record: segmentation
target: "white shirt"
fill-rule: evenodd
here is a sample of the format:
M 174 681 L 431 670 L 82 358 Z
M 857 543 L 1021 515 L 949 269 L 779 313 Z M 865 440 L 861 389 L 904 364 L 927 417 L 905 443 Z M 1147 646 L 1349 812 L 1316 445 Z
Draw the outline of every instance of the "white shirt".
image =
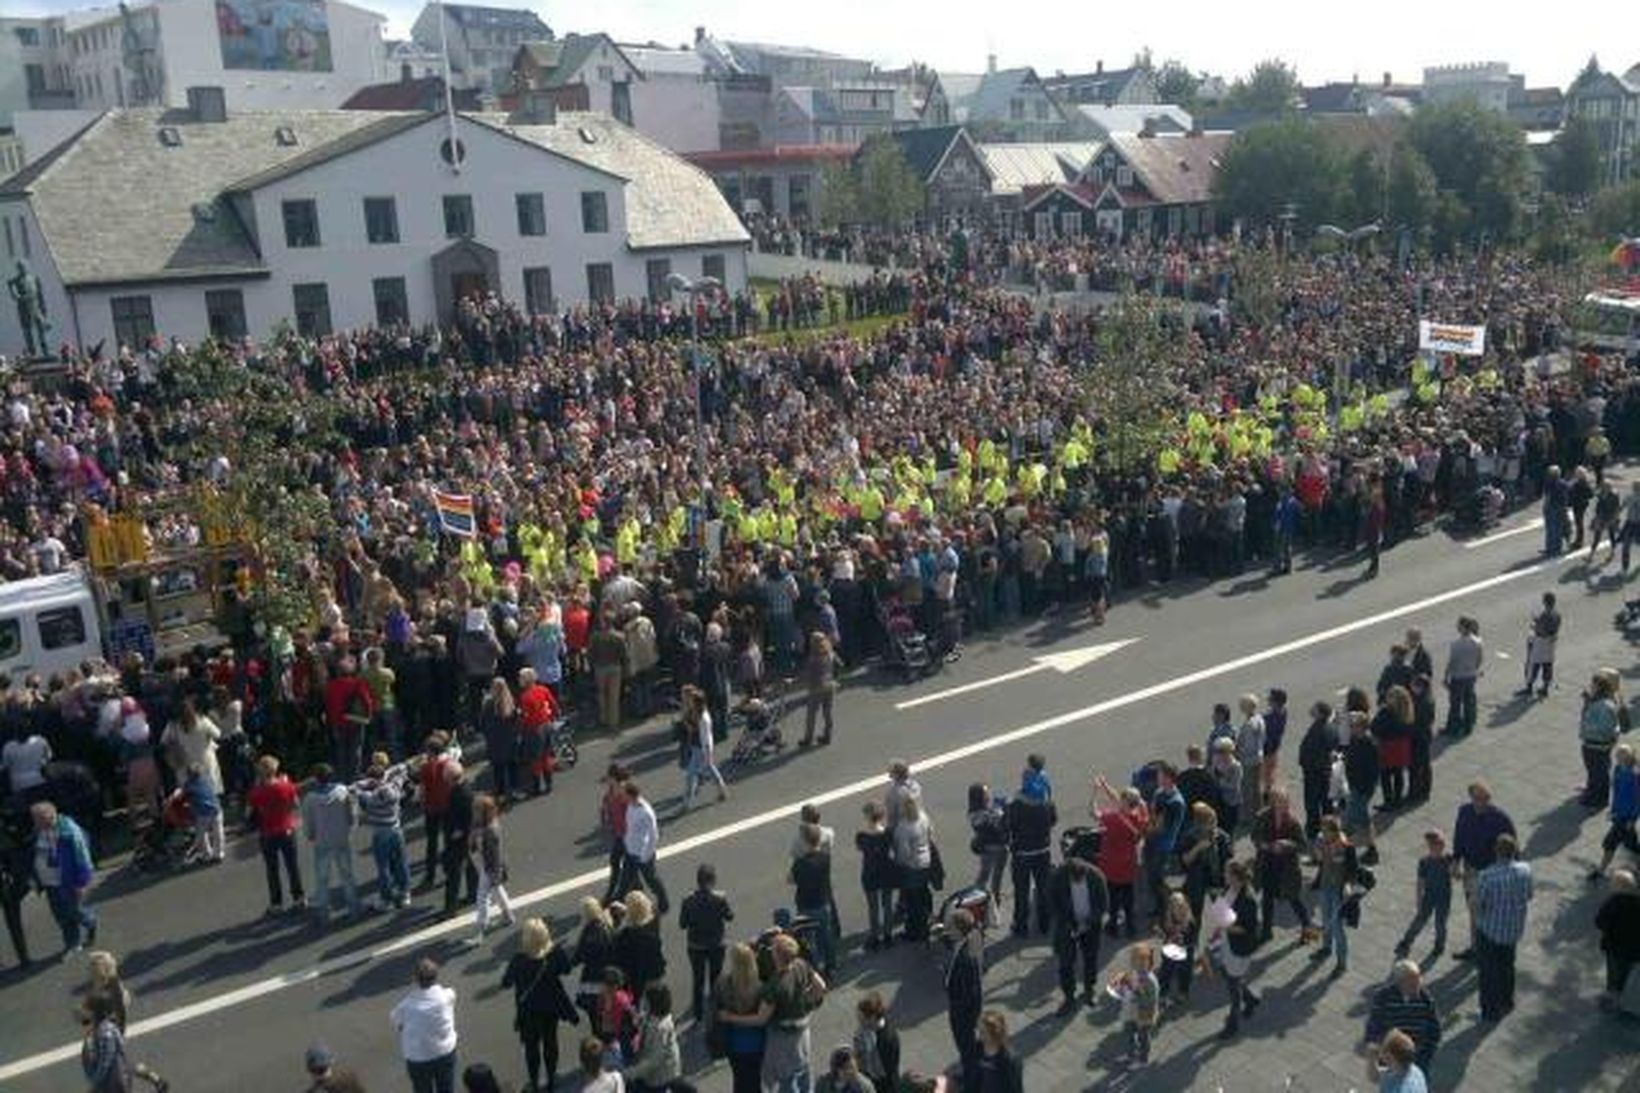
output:
M 43 769 L 53 756 L 50 747 L 43 737 L 36 734 L 20 741 L 14 740 L 6 743 L 0 751 L 0 765 L 5 768 L 9 776 L 12 794 L 18 794 L 45 784 Z
M 623 1077 L 620 1072 L 611 1070 L 589 1079 L 581 1087 L 581 1093 L 625 1093 L 626 1089 Z
M 426 988 L 417 987 L 404 996 L 391 1011 L 390 1019 L 399 1036 L 400 1052 L 407 1062 L 427 1062 L 448 1055 L 456 1050 L 457 1040 L 454 1018 L 455 991 L 447 986 L 437 984 Z
M 658 844 L 658 822 L 654 809 L 647 800 L 640 798 L 628 804 L 626 814 L 626 826 L 623 842 L 626 853 L 636 861 L 648 861 L 654 858 Z

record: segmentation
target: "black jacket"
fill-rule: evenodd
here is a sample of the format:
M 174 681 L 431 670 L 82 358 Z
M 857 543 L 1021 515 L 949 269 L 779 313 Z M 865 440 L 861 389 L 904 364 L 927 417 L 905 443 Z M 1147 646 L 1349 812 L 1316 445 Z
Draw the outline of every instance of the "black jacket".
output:
M 831 872 L 831 855 L 823 850 L 811 850 L 797 857 L 792 863 L 789 873 L 790 879 L 795 888 L 794 901 L 798 908 L 811 908 L 828 907 L 832 901 Z
M 1369 734 L 1363 734 L 1352 738 L 1346 747 L 1344 756 L 1346 780 L 1351 792 L 1368 795 L 1376 789 L 1379 778 L 1378 746 Z
M 707 950 L 723 948 L 727 923 L 734 918 L 733 910 L 721 892 L 697 889 L 682 901 L 679 917 L 679 927 L 686 932 L 688 950 Z
M 1339 739 L 1335 728 L 1330 719 L 1312 721 L 1301 741 L 1298 758 L 1301 769 L 1312 776 L 1330 775 L 1333 754 L 1339 748 Z
M 551 950 L 544 959 L 535 959 L 519 953 L 512 956 L 505 969 L 501 986 L 512 989 L 517 1017 L 536 1016 L 578 1023 L 578 1015 L 560 978 L 572 970 L 571 959 L 561 947 Z
M 1011 850 L 1016 858 L 1022 855 L 1035 856 L 1051 853 L 1052 830 L 1057 823 L 1057 811 L 1052 801 L 1036 801 L 1017 796 L 1008 804 L 1007 815 Z
M 664 977 L 666 966 L 657 921 L 647 927 L 624 927 L 616 933 L 610 956 L 610 962 L 625 974 L 628 986 L 636 995 L 640 994 L 644 985 Z
M 1091 867 L 1085 878 L 1079 880 L 1073 876 L 1069 865 L 1061 864 L 1049 879 L 1047 894 L 1052 916 L 1054 941 L 1059 944 L 1069 939 L 1077 932 L 1072 897 L 1072 886 L 1078 882 L 1089 886 L 1090 929 L 1098 931 L 1108 908 L 1108 889 L 1105 875 L 1096 867 Z
M 950 1012 L 978 1015 L 983 1007 L 983 991 L 982 970 L 978 961 L 965 943 L 956 948 L 947 970 L 946 988 Z
M 1197 803 L 1206 803 L 1217 813 L 1222 814 L 1223 810 L 1222 796 L 1211 772 L 1206 767 L 1186 767 L 1178 772 L 1175 783 L 1177 788 L 1185 800 L 1187 808 Z
M 1236 915 L 1236 921 L 1232 929 L 1226 935 L 1226 940 L 1231 952 L 1238 956 L 1249 956 L 1257 949 L 1260 940 L 1259 917 L 1259 903 L 1250 888 L 1243 888 L 1231 903 Z
M 584 927 L 578 940 L 573 959 L 574 965 L 580 969 L 579 980 L 582 984 L 601 983 L 605 968 L 612 964 L 613 940 L 608 930 L 602 926 Z

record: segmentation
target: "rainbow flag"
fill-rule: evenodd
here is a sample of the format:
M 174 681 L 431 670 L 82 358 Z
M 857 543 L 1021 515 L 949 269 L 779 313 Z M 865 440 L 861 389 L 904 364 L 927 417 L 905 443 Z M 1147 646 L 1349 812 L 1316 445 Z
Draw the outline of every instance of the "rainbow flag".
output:
M 472 495 L 435 491 L 434 499 L 441 530 L 446 533 L 466 538 L 476 537 L 476 513 Z

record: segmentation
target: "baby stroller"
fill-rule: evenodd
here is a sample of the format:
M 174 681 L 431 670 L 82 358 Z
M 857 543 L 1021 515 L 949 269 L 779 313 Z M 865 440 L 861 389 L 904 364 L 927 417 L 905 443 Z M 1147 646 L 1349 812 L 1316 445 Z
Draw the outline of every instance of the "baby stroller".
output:
M 948 950 L 955 946 L 957 934 L 951 918 L 958 909 L 966 910 L 973 916 L 982 946 L 985 942 L 985 930 L 996 923 L 996 907 L 989 890 L 982 886 L 967 886 L 958 889 L 945 898 L 938 908 L 931 936 L 936 939 Z
M 779 728 L 779 723 L 785 712 L 784 696 L 775 692 L 768 701 L 757 698 L 748 699 L 741 711 L 743 727 L 727 761 L 720 765 L 720 772 L 727 779 L 743 768 L 753 764 L 763 757 L 777 753 L 785 747 Z
M 548 725 L 548 737 L 547 748 L 555 770 L 568 770 L 575 766 L 579 758 L 578 749 L 569 720 L 561 717 L 554 720 Z
M 774 911 L 774 924 L 760 932 L 752 946 L 756 956 L 760 977 L 766 982 L 774 977 L 773 943 L 778 937 L 785 935 L 793 937 L 798 943 L 800 957 L 810 964 L 814 963 L 820 926 L 817 921 L 807 915 L 796 915 L 784 908 Z
M 195 840 L 194 821 L 191 809 L 181 791 L 174 791 L 159 812 L 151 808 L 138 809 L 133 818 L 133 849 L 129 865 L 135 870 L 148 873 L 165 871 L 181 865 Z
M 913 613 L 896 598 L 885 603 L 879 610 L 879 621 L 886 635 L 885 666 L 900 671 L 906 682 L 930 670 L 939 662 L 927 637 L 917 626 Z

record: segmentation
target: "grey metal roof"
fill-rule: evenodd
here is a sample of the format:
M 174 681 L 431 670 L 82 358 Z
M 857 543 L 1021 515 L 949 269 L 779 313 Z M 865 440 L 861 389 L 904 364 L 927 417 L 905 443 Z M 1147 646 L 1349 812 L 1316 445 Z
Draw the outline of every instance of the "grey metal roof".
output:
M 1062 184 L 1074 180 L 1104 146 L 1100 141 L 1076 142 L 983 143 L 976 146 L 992 176 L 992 195 L 1015 195 L 1030 186 Z
M 473 120 L 598 170 L 626 178 L 625 199 L 629 245 L 635 249 L 748 243 L 748 233 L 709 176 L 680 157 L 609 116 L 600 113 L 560 112 L 552 125 L 511 125 L 503 114 L 467 115 Z
M 1156 131 L 1163 132 L 1173 128 L 1181 132 L 1188 132 L 1194 124 L 1191 114 L 1179 106 L 1168 104 L 1113 105 L 1077 104 L 1075 110 L 1101 133 L 1107 135 L 1118 133 L 1139 133 L 1149 121 Z
M 29 194 L 43 234 L 64 281 L 72 283 L 160 280 L 263 268 L 261 259 L 229 210 L 217 200 L 224 192 L 301 159 L 311 165 L 317 155 L 327 158 L 361 144 L 365 130 L 380 140 L 382 127 L 426 120 L 427 114 L 396 115 L 356 111 L 234 111 L 223 123 L 195 123 L 184 110 L 137 109 L 107 113 L 64 145 L 37 172 L 18 175 L 0 192 Z M 279 126 L 291 126 L 299 140 L 295 148 L 279 145 L 274 134 Z M 177 147 L 165 147 L 158 138 L 161 126 L 175 127 L 182 143 Z
M 621 48 L 637 69 L 647 76 L 654 75 L 702 77 L 709 70 L 706 61 L 692 49 L 677 49 L 646 45 L 622 44 Z

